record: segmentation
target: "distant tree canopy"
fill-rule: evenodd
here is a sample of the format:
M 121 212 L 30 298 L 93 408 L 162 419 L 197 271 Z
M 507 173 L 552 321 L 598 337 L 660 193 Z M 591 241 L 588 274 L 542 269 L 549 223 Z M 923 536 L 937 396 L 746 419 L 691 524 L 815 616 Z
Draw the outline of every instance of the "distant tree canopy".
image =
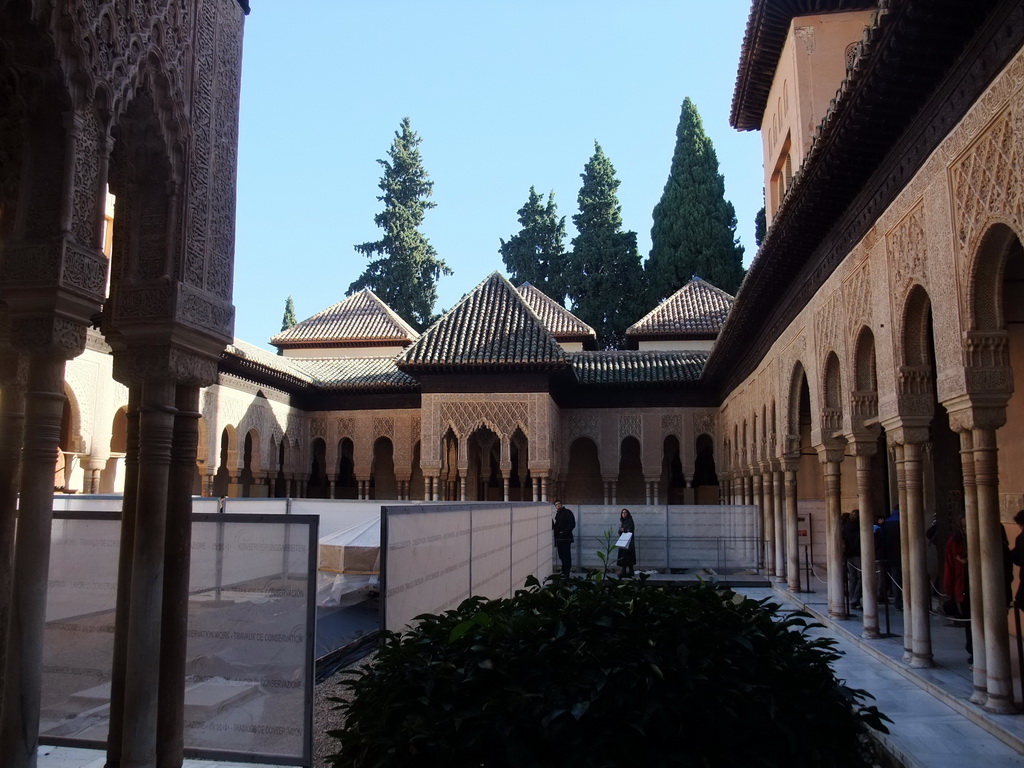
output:
M 363 274 L 349 286 L 348 295 L 368 287 L 389 306 L 402 317 L 421 331 L 434 319 L 433 309 L 437 299 L 436 284 L 441 275 L 451 275 L 452 271 L 439 256 L 419 228 L 423 221 L 425 212 L 437 204 L 429 200 L 433 185 L 423 167 L 418 147 L 422 141 L 412 128 L 408 116 L 402 120 L 386 159 L 377 160 L 385 170 L 378 186 L 384 193 L 376 198 L 384 203 L 384 210 L 373 218 L 383 232 L 381 240 L 354 245 L 355 249 L 371 259 Z
M 578 233 L 572 242 L 572 251 L 567 258 L 567 292 L 576 315 L 595 329 L 600 343 L 605 349 L 622 347 L 626 330 L 637 318 L 637 297 L 643 290 L 642 272 L 635 231 L 623 232 L 621 210 L 617 197 L 618 182 L 613 166 L 596 141 L 595 152 L 587 163 L 581 176 L 583 182 L 578 195 L 579 213 L 572 217 Z
M 553 191 L 549 193 L 546 204 L 542 203 L 544 198 L 531 186 L 528 199 L 518 212 L 518 219 L 521 225 L 520 231 L 510 237 L 508 241 L 501 239 L 499 250 L 511 281 L 517 285 L 527 281 L 561 304 L 564 300 L 566 292 L 564 276 L 566 255 L 564 245 L 566 235 L 565 217 L 558 217 Z
M 755 216 L 755 232 L 754 234 L 756 247 L 760 247 L 764 240 L 766 233 L 767 226 L 766 221 L 766 209 L 763 205 L 762 207 Z
M 653 210 L 652 249 L 645 266 L 652 304 L 665 299 L 696 275 L 730 293 L 737 292 L 744 275 L 742 264 L 743 249 L 736 237 L 736 217 L 733 205 L 725 199 L 724 177 L 719 173 L 718 160 L 710 138 L 705 134 L 699 113 L 691 100 L 685 98 L 676 132 L 677 139 L 669 175 L 661 199 Z

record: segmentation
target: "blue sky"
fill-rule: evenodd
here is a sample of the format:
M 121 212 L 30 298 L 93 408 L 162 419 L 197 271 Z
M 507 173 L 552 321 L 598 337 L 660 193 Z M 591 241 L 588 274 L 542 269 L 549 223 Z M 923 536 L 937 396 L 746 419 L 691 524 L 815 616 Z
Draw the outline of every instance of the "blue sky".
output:
M 667 180 L 681 103 L 686 95 L 695 101 L 717 152 L 748 264 L 754 253 L 753 220 L 763 201 L 760 134 L 736 132 L 727 123 L 749 3 L 743 0 L 702 3 L 680 0 L 260 0 L 246 19 L 241 109 L 235 273 L 236 337 L 264 346 L 279 329 L 286 297 L 293 296 L 300 321 L 340 300 L 367 263 L 352 245 L 378 238 L 380 164 L 404 115 L 422 139 L 421 154 L 434 185 L 435 208 L 428 212 L 422 229 L 455 274 L 440 280 L 437 311 L 450 307 L 495 269 L 505 271 L 497 246 L 518 230 L 517 214 L 532 184 L 544 195 L 553 190 L 560 215 L 566 215 L 570 236 L 583 167 L 598 140 L 616 169 L 625 228 L 637 232 L 642 258 L 650 251 L 651 214 Z

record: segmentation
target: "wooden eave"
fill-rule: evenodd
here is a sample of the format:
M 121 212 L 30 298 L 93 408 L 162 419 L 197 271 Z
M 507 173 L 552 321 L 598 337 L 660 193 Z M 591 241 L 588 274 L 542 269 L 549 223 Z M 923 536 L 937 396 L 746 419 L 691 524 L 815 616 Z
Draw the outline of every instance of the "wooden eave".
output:
M 273 344 L 280 349 L 317 348 L 331 349 L 340 348 L 375 347 L 399 347 L 406 348 L 413 342 L 409 339 L 393 337 L 389 338 L 376 337 L 376 338 L 335 340 L 327 339 L 316 339 L 280 342 Z
M 536 362 L 517 361 L 499 362 L 490 361 L 480 362 L 446 362 L 418 363 L 399 361 L 396 368 L 412 376 L 439 374 L 445 375 L 462 374 L 468 375 L 481 374 L 500 374 L 513 375 L 527 373 L 548 373 L 571 367 L 570 363 L 566 361 Z
M 704 380 L 724 394 L 750 375 L 778 337 L 876 221 L 1024 41 L 1024 6 L 1017 0 L 905 0 L 880 17 L 855 68 L 820 127 L 819 132 L 743 282 L 735 303 L 704 370 Z
M 221 372 L 232 374 L 255 383 L 265 383 L 290 392 L 309 391 L 313 385 L 308 381 L 282 371 L 271 368 L 251 359 L 243 358 L 225 351 L 222 355 L 218 367 Z

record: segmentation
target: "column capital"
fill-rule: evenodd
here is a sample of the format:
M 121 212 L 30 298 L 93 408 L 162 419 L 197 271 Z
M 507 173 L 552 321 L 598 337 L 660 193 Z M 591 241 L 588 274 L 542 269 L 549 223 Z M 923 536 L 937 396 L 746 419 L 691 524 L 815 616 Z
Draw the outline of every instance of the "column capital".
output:
M 829 464 L 836 464 L 841 463 L 845 455 L 845 447 L 842 448 L 828 445 L 819 445 L 815 447 L 820 463 L 824 465 Z
M 1006 406 L 1008 395 L 999 394 L 987 396 L 970 395 L 964 394 L 942 403 L 949 413 L 950 428 L 956 432 L 961 432 L 976 429 L 997 429 L 1006 424 Z

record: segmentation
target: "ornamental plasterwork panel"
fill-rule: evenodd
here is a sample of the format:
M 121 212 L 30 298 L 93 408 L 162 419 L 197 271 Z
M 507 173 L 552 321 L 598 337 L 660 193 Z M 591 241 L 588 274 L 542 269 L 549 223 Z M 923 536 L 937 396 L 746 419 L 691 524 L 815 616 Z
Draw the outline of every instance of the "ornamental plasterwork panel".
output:
M 847 326 L 847 337 L 851 345 L 855 344 L 858 331 L 862 326 L 872 327 L 871 261 L 866 258 L 852 273 L 846 280 L 843 287 L 843 292 L 846 310 Z
M 496 430 L 499 436 L 508 438 L 518 426 L 526 435 L 530 436 L 528 403 L 520 396 L 489 396 L 471 395 L 469 396 L 454 396 L 441 402 L 439 420 L 442 425 L 451 425 L 460 437 L 466 438 L 479 427 L 486 425 Z
M 310 428 L 309 433 L 311 439 L 322 438 L 329 442 L 329 432 L 328 419 L 323 416 L 316 416 L 309 419 Z
M 891 296 L 895 303 L 892 310 L 892 317 L 898 317 L 901 305 L 912 282 L 925 283 L 925 276 L 927 257 L 923 201 L 919 200 L 886 236 L 886 255 L 892 277 Z
M 682 416 L 678 414 L 666 414 L 661 416 L 661 429 L 662 437 L 673 435 L 677 437 L 682 444 L 683 438 Z
M 596 414 L 570 414 L 565 421 L 563 446 L 569 447 L 575 440 L 581 437 L 587 437 L 593 440 L 596 445 L 600 445 L 600 420 Z
M 698 413 L 693 415 L 693 434 L 695 437 L 705 433 L 714 439 L 717 433 L 717 416 L 713 413 Z
M 354 440 L 355 434 L 355 422 L 353 418 L 348 417 L 334 419 L 335 436 L 334 443 L 337 444 L 346 438 Z
M 1023 111 L 1017 108 L 1006 107 L 971 146 L 950 166 L 950 181 L 953 203 L 954 230 L 957 247 L 962 256 L 959 263 L 965 272 L 963 284 L 968 284 L 966 270 L 970 269 L 972 252 L 978 248 L 980 236 L 994 218 L 1008 222 L 1019 232 L 1024 231 L 1024 196 L 1021 191 L 1024 179 L 1020 165 L 1024 160 L 1024 126 Z
M 381 437 L 386 437 L 390 439 L 394 442 L 395 432 L 395 428 L 394 419 L 389 416 L 373 416 L 372 438 L 374 442 Z
M 628 414 L 620 415 L 618 420 L 619 434 L 619 444 L 626 437 L 633 437 L 643 444 L 642 433 L 642 426 L 640 414 Z

